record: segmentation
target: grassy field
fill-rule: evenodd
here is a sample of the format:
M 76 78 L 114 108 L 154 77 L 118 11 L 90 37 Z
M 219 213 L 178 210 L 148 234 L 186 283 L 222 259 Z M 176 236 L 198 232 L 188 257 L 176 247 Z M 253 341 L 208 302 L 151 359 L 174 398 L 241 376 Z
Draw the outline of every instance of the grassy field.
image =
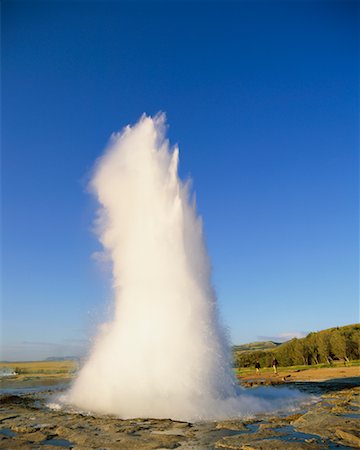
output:
M 71 377 L 78 367 L 78 362 L 73 360 L 66 360 L 64 361 L 42 361 L 20 362 L 8 362 L 0 363 L 0 369 L 8 368 L 16 373 L 18 378 L 33 376 L 50 377 Z
M 0 363 L 0 370 L 4 368 L 8 368 L 17 374 L 16 378 L 20 380 L 29 377 L 46 377 L 67 378 L 72 377 L 79 367 L 78 361 L 70 360 L 66 360 L 62 361 L 44 361 L 22 362 L 14 362 Z M 318 369 L 345 368 L 344 363 L 338 362 L 330 366 L 326 364 L 283 367 L 278 367 L 279 375 L 283 372 L 289 372 L 306 371 L 312 369 Z M 247 377 L 255 374 L 255 367 L 251 367 L 247 368 L 234 369 L 235 374 L 239 377 Z M 360 367 L 360 360 L 352 361 L 346 364 L 346 367 Z M 273 369 L 269 367 L 261 368 L 261 374 L 273 374 Z
M 341 368 L 345 367 L 343 362 L 335 362 L 331 365 L 327 364 L 309 365 L 302 365 L 283 367 L 278 367 L 278 373 L 284 372 L 288 372 L 303 371 L 313 369 L 322 369 Z M 238 368 L 234 369 L 236 375 L 240 377 L 249 375 L 255 373 L 255 367 L 249 367 L 247 368 Z M 360 367 L 360 360 L 351 361 L 346 363 L 346 367 Z M 261 373 L 273 373 L 273 369 L 270 367 L 261 368 Z

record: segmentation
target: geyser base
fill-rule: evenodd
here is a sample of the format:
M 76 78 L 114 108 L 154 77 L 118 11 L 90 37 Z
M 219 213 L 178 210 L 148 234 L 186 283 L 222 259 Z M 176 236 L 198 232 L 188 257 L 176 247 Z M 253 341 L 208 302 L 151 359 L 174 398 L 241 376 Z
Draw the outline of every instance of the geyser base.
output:
M 193 409 L 190 402 L 185 400 L 180 404 L 174 404 L 169 400 L 166 406 L 163 402 L 158 404 L 159 408 L 153 404 L 146 406 L 146 402 L 141 402 L 141 407 L 137 407 L 133 414 L 129 413 L 129 407 L 124 408 L 126 413 L 122 413 L 121 405 L 114 405 L 112 412 L 107 409 L 102 411 L 91 409 L 74 407 L 68 394 L 57 396 L 47 405 L 52 409 L 63 409 L 63 411 L 105 415 L 111 414 L 124 420 L 137 418 L 152 419 L 169 419 L 194 423 L 197 422 L 232 419 L 248 418 L 264 414 L 284 414 L 292 412 L 318 401 L 317 396 L 305 394 L 295 389 L 287 387 L 260 387 L 251 389 L 246 389 L 239 387 L 235 396 L 222 400 L 208 399 L 204 402 L 200 399 L 195 399 Z M 177 413 L 181 410 L 182 414 Z
M 51 410 L 43 406 L 48 397 L 48 392 L 34 393 L 24 393 L 16 395 L 3 395 L 0 400 L 9 412 L 4 425 L 9 430 L 33 427 L 34 431 L 42 424 L 41 432 L 33 433 L 14 433 L 7 435 L 2 433 L 2 448 L 40 447 L 47 444 L 45 436 L 53 435 L 56 430 L 58 440 L 68 440 L 74 447 L 83 448 L 141 449 L 158 448 L 223 448 L 248 446 L 286 450 L 290 448 L 318 448 L 339 449 L 352 447 L 355 445 L 338 437 L 337 430 L 344 430 L 343 436 L 356 439 L 355 432 L 359 419 L 354 417 L 353 405 L 359 392 L 355 378 L 353 384 L 344 383 L 340 385 L 334 380 L 329 380 L 325 383 L 304 383 L 301 388 L 312 393 L 315 384 L 322 388 L 325 395 L 316 406 L 299 404 L 300 410 L 290 414 L 278 415 L 272 413 L 238 419 L 190 424 L 186 422 L 152 419 L 141 419 L 121 420 L 115 416 L 99 416 L 92 414 L 78 414 L 72 409 L 70 415 L 66 414 L 67 409 Z M 250 389 L 246 392 L 251 394 L 257 390 Z M 337 407 L 337 415 L 332 412 Z M 29 417 L 33 417 L 34 421 L 29 421 Z

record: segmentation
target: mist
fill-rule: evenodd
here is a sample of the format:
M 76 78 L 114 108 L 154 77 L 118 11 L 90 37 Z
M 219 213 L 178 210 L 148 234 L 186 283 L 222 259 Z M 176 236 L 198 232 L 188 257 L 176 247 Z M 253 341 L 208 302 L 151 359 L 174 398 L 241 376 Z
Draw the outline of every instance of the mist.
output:
M 97 235 L 103 247 L 104 257 L 111 261 L 114 299 L 114 318 L 102 326 L 87 360 L 66 397 L 66 402 L 84 410 L 117 415 L 122 418 L 144 417 L 200 420 L 235 417 L 284 408 L 291 408 L 302 396 L 294 390 L 269 388 L 250 391 L 240 388 L 233 374 L 229 341 L 217 309 L 215 292 L 211 280 L 211 265 L 204 241 L 202 221 L 197 212 L 189 181 L 181 181 L 178 175 L 179 149 L 171 146 L 165 136 L 166 126 L 164 113 L 152 117 L 143 115 L 134 126 L 127 126 L 119 133 L 113 135 L 107 148 L 96 164 L 90 187 L 99 205 L 95 226 Z M 246 317 L 246 310 L 243 317 L 239 317 L 239 326 Z

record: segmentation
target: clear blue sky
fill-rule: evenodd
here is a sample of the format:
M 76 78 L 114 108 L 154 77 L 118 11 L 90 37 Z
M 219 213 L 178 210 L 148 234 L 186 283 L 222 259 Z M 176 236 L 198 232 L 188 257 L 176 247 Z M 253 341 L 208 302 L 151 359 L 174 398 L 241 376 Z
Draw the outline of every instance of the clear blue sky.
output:
M 111 296 L 109 274 L 102 271 L 90 257 L 99 245 L 90 231 L 96 207 L 85 188 L 94 160 L 100 155 L 111 133 L 136 120 L 143 112 L 154 114 L 160 110 L 167 112 L 170 141 L 180 145 L 181 177 L 193 177 L 199 212 L 203 216 L 221 314 L 234 343 L 285 336 L 359 321 L 358 290 L 358 143 L 359 121 L 359 16 L 356 2 L 274 2 L 268 1 L 200 2 L 61 2 L 3 1 L 2 6 L 2 116 L 3 294 L 2 299 L 3 359 L 33 359 L 81 352 L 99 322 L 106 316 Z

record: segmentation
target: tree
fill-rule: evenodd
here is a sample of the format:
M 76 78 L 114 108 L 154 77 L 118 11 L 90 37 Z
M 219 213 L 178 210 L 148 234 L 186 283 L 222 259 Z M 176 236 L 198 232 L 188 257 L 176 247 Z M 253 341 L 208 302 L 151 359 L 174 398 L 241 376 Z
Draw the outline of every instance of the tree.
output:
M 330 337 L 331 351 L 334 356 L 338 359 L 343 359 L 347 361 L 349 361 L 349 360 L 347 356 L 346 339 L 344 334 L 340 332 L 341 331 L 337 329 L 332 332 Z
M 319 355 L 319 357 L 321 362 L 327 362 L 329 365 L 331 362 L 331 351 L 330 338 L 330 334 L 327 332 L 322 332 L 318 334 L 317 342 Z
M 309 356 L 309 360 L 310 364 L 314 361 L 316 365 L 317 364 L 319 363 L 319 359 L 318 340 L 318 334 L 316 333 L 310 333 L 306 338 L 306 340 L 308 348 Z
M 296 360 L 296 364 L 301 364 L 308 365 L 309 363 L 309 348 L 306 339 L 297 339 L 294 348 L 294 355 Z
M 346 350 L 346 354 L 349 359 L 358 359 L 360 355 L 359 354 L 360 334 L 358 330 L 355 330 L 351 331 L 351 330 L 345 332 Z
M 279 347 L 276 350 L 276 355 L 275 355 L 279 362 L 280 366 L 287 367 L 285 366 L 290 366 L 294 364 L 294 348 L 296 339 L 292 339 L 292 340 L 283 344 Z M 270 365 L 271 364 L 271 360 L 270 359 L 269 364 Z

